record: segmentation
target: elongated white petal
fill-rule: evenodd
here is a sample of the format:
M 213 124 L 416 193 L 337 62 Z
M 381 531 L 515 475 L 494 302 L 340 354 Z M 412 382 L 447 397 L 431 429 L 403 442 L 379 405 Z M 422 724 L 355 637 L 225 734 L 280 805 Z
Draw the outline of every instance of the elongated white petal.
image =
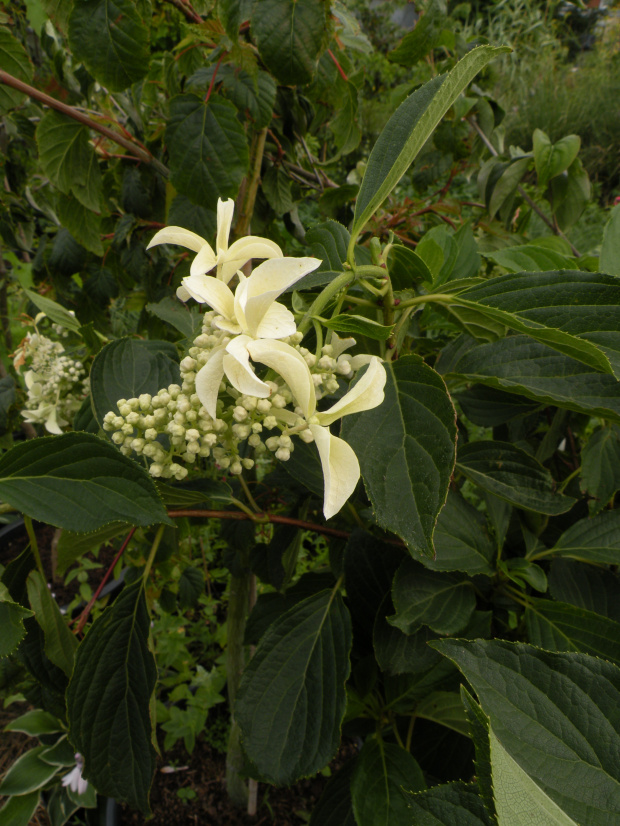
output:
M 294 258 L 286 257 L 272 259 L 264 262 L 255 269 L 249 277 L 244 308 L 248 329 L 252 335 L 257 335 L 256 331 L 268 308 L 282 293 L 305 275 L 317 268 L 321 263 L 319 259 L 311 258 Z
M 157 232 L 151 240 L 147 247 L 147 250 L 157 245 L 164 244 L 170 244 L 183 246 L 198 253 L 207 242 L 202 237 L 191 231 L 178 226 L 172 226 L 161 229 Z
M 334 405 L 326 411 L 315 414 L 320 425 L 328 425 L 343 416 L 371 409 L 381 404 L 384 398 L 384 388 L 386 381 L 386 374 L 384 366 L 377 357 L 373 357 L 365 373 L 349 391 Z
M 296 402 L 301 408 L 305 417 L 309 418 L 314 412 L 316 408 L 316 397 L 314 384 L 308 366 L 299 352 L 289 345 L 283 342 L 275 340 L 259 339 L 248 342 L 247 348 L 253 360 L 264 364 L 279 374 L 285 381 L 294 397 Z
M 234 295 L 230 289 L 223 282 L 212 276 L 200 275 L 191 275 L 184 278 L 181 285 L 187 290 L 192 298 L 201 303 L 206 303 L 219 314 L 227 318 L 232 318 L 234 315 Z
M 247 287 L 247 278 L 243 273 L 239 273 L 239 282 L 235 291 L 234 298 L 234 312 L 236 321 L 240 324 L 241 328 L 247 333 L 247 324 L 244 309 L 246 301 Z
M 213 326 L 219 329 L 229 333 L 232 335 L 238 335 L 244 332 L 241 327 L 236 321 L 220 316 L 215 317 L 212 322 Z
M 268 397 L 271 393 L 270 387 L 256 376 L 249 362 L 249 354 L 247 346 L 252 340 L 249 336 L 240 335 L 232 339 L 226 347 L 226 354 L 223 361 L 224 370 L 228 379 L 235 388 L 243 394 L 263 398 Z
M 181 284 L 177 289 L 176 294 L 180 301 L 187 302 L 191 297 L 190 292 Z
M 223 261 L 218 268 L 218 277 L 228 283 L 235 273 L 252 259 L 281 258 L 283 254 L 279 246 L 270 240 L 255 236 L 247 236 L 236 241 L 232 244 L 226 253 Z
M 216 266 L 217 260 L 215 255 L 210 245 L 205 242 L 198 253 L 193 260 L 190 269 L 190 275 L 193 276 L 203 274 L 210 271 Z
M 195 381 L 196 393 L 202 405 L 214 420 L 216 417 L 216 405 L 219 392 L 220 384 L 224 375 L 223 360 L 225 353 L 224 347 L 214 348 L 207 363 L 198 371 Z
M 331 337 L 329 342 L 332 348 L 331 356 L 336 359 L 344 352 L 355 344 L 356 340 L 352 337 L 340 338 L 335 331 L 332 331 Z
M 229 199 L 225 201 L 218 199 L 217 210 L 217 226 L 216 249 L 219 253 L 220 250 L 225 251 L 228 249 L 228 240 L 233 217 L 235 204 L 233 199 Z
M 327 520 L 335 515 L 343 506 L 354 491 L 360 476 L 359 462 L 353 449 L 343 440 L 332 435 L 327 427 L 322 427 L 318 425 L 310 425 L 310 429 L 314 437 L 320 455 L 324 478 L 324 515 Z
M 256 336 L 259 338 L 265 338 L 280 339 L 289 336 L 294 335 L 296 331 L 295 319 L 292 313 L 283 305 L 278 302 L 274 302 L 267 310 L 261 321 L 256 328 Z

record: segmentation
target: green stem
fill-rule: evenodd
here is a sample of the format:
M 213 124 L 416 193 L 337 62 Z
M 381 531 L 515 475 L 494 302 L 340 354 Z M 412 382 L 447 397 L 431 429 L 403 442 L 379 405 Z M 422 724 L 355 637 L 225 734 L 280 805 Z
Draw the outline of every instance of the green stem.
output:
M 158 528 L 152 545 L 149 554 L 143 574 L 143 584 L 146 585 L 147 580 L 158 548 L 162 538 L 166 526 L 162 523 Z
M 335 296 L 351 282 L 355 279 L 355 274 L 351 269 L 341 273 L 335 278 L 321 291 L 303 317 L 298 327 L 298 331 L 305 334 L 312 324 L 313 317 L 320 316 L 323 310 Z
M 559 487 L 558 491 L 563 492 L 568 485 L 572 480 L 574 478 L 581 473 L 581 466 L 579 466 L 563 480 L 562 484 Z
M 246 497 L 252 509 L 257 513 L 261 513 L 260 509 L 253 497 L 246 480 L 241 474 L 239 478 L 240 483 Z
M 454 303 L 455 297 L 449 294 L 444 294 L 438 293 L 434 294 L 430 294 L 417 296 L 403 301 L 399 304 L 399 309 L 415 306 L 422 304 L 431 302 L 448 303 Z
M 24 522 L 28 536 L 29 537 L 31 550 L 35 558 L 37 568 L 44 580 L 46 579 L 39 551 L 38 545 L 31 518 L 24 514 Z

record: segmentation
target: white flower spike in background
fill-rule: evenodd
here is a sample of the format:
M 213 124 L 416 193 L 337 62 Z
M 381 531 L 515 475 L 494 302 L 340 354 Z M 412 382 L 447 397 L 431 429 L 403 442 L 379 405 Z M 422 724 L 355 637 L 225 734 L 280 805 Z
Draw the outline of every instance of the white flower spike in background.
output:
M 158 231 L 148 245 L 147 250 L 159 244 L 171 244 L 183 246 L 197 253 L 191 265 L 190 276 L 200 276 L 216 268 L 216 277 L 227 284 L 240 268 L 252 259 L 266 259 L 283 257 L 282 251 L 278 245 L 268 239 L 255 236 L 249 236 L 238 239 L 229 248 L 228 242 L 234 210 L 234 201 L 218 199 L 216 247 L 215 251 L 205 239 L 190 230 L 175 226 L 167 227 Z M 180 287 L 178 293 L 179 298 L 185 302 L 190 297 L 196 297 L 188 288 Z

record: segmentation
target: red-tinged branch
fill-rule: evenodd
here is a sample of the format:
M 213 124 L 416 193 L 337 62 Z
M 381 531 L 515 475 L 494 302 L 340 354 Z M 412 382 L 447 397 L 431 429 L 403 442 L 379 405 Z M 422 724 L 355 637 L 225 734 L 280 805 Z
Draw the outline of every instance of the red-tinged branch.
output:
M 218 71 L 224 55 L 221 55 L 218 60 L 213 73 L 204 102 L 207 104 L 210 98 L 216 79 Z
M 219 511 L 196 509 L 185 509 L 181 510 L 169 510 L 168 515 L 172 518 L 188 517 L 229 519 L 234 520 L 251 520 L 261 524 L 267 522 L 290 525 L 317 533 L 346 539 L 350 536 L 351 532 L 290 517 L 275 514 L 261 513 L 253 515 L 239 511 Z M 384 538 L 385 543 L 402 547 L 404 543 L 397 539 Z
M 78 618 L 78 623 L 74 631 L 75 634 L 79 634 L 82 630 L 95 603 L 99 597 L 114 569 L 134 534 L 136 527 L 133 527 L 126 538 L 121 547 L 91 599 Z
M 348 78 L 346 74 L 342 68 L 338 60 L 330 49 L 327 49 L 328 53 L 332 60 L 336 66 L 339 73 L 344 81 L 348 83 Z
M 169 170 L 147 150 L 139 146 L 134 141 L 123 136 L 92 119 L 74 107 L 68 105 L 23 82 L 4 71 L 0 69 L 0 82 L 23 93 L 36 100 L 66 115 L 103 135 L 117 144 L 142 161 L 150 164 L 161 174 L 165 177 L 169 177 Z
M 194 9 L 189 2 L 185 2 L 185 0 L 166 0 L 169 2 L 182 12 L 188 21 L 194 23 L 202 23 L 203 21 L 199 14 Z

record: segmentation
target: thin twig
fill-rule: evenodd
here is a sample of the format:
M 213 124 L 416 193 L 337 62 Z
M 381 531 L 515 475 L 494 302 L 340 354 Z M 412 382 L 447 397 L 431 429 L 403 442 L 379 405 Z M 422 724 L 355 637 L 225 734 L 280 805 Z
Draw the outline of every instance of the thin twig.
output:
M 74 107 L 68 105 L 21 81 L 4 71 L 0 69 L 0 82 L 15 89 L 64 114 L 107 137 L 143 161 L 152 165 L 164 177 L 169 177 L 169 170 L 147 150 L 140 147 L 132 140 L 126 138 L 85 115 Z
M 199 14 L 195 10 L 190 3 L 183 0 L 166 0 L 182 12 L 188 21 L 195 23 L 202 23 L 203 21 Z
M 315 166 L 314 161 L 311 155 L 303 135 L 297 135 L 297 136 L 301 143 L 313 171 L 319 187 L 323 190 L 323 183 Z
M 580 258 L 580 253 L 574 245 L 569 240 L 562 231 L 545 213 L 525 191 L 522 186 L 518 186 L 517 190 L 519 194 L 523 199 L 537 214 L 554 234 L 560 237 L 568 243 L 574 256 Z M 494 157 L 498 157 L 498 152 L 484 133 L 476 121 L 472 118 L 466 118 L 472 126 L 484 144 Z
M 218 71 L 224 55 L 222 54 L 219 58 L 214 69 L 208 89 L 204 102 L 206 105 L 210 98 L 216 79 Z
M 243 188 L 241 206 L 237 223 L 235 227 L 235 236 L 238 238 L 248 235 L 249 231 L 260 180 L 261 170 L 265 143 L 268 129 L 265 127 L 259 132 L 255 134 L 252 150 L 251 175 L 249 179 L 246 179 L 246 186 Z

